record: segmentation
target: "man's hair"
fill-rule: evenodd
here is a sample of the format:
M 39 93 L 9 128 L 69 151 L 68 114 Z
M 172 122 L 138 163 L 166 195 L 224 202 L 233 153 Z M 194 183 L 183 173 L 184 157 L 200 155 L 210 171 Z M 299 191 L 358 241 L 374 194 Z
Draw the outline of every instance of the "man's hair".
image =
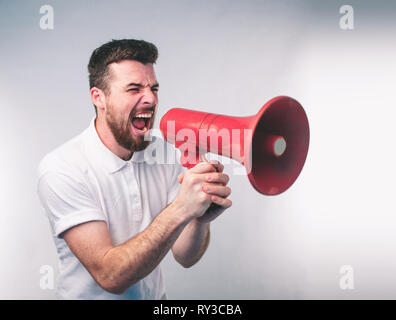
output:
M 158 57 L 158 52 L 157 47 L 153 44 L 143 40 L 127 39 L 120 40 L 113 40 L 104 44 L 93 51 L 88 64 L 89 80 L 90 88 L 96 87 L 102 90 L 108 95 L 110 92 L 110 88 L 108 82 L 110 75 L 108 66 L 112 63 L 119 62 L 123 60 L 134 60 L 145 64 L 150 63 L 154 64 Z M 97 113 L 96 105 L 95 107 L 95 112 Z

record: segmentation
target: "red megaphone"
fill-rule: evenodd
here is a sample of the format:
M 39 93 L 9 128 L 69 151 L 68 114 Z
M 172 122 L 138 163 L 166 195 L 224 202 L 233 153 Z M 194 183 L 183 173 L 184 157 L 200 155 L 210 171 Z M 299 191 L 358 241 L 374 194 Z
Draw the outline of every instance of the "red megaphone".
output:
M 309 145 L 309 126 L 306 114 L 302 106 L 295 100 L 286 96 L 280 96 L 272 99 L 265 104 L 256 115 L 245 117 L 235 117 L 178 108 L 170 109 L 162 118 L 160 122 L 160 129 L 165 139 L 182 151 L 181 163 L 189 168 L 198 163 L 200 154 L 210 152 L 226 156 L 236 160 L 245 165 L 250 182 L 258 192 L 267 195 L 274 195 L 282 193 L 292 185 L 299 175 L 305 163 Z

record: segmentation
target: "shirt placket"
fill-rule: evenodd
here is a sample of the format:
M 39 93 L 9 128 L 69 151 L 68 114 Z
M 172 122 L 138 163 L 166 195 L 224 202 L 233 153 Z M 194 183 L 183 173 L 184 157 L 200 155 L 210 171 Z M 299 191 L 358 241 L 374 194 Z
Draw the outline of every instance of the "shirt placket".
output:
M 128 169 L 130 174 L 130 178 L 128 184 L 129 192 L 132 202 L 132 220 L 135 221 L 141 221 L 143 216 L 141 200 L 140 190 L 137 183 L 134 166 L 132 162 L 128 162 Z

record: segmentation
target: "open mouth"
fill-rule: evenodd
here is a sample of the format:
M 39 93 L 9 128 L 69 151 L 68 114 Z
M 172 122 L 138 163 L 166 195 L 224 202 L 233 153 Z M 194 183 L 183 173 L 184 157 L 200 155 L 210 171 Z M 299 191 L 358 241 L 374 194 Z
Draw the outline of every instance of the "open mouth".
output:
M 151 119 L 153 115 L 153 111 L 145 111 L 147 112 L 142 112 L 135 114 L 131 121 L 132 123 L 133 128 L 140 133 L 144 133 L 150 129 L 151 121 Z

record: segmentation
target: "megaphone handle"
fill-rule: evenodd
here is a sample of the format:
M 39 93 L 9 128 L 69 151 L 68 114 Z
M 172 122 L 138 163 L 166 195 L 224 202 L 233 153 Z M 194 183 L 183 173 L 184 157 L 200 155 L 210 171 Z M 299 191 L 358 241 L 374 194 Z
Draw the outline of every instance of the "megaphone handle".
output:
M 221 208 L 221 206 L 217 204 L 213 203 L 212 203 L 208 209 L 209 210 L 216 210 L 220 208 Z M 203 162 L 209 162 L 206 157 L 205 154 L 201 154 L 203 155 L 197 157 Z M 216 169 L 215 167 L 216 171 L 218 171 L 217 168 Z

